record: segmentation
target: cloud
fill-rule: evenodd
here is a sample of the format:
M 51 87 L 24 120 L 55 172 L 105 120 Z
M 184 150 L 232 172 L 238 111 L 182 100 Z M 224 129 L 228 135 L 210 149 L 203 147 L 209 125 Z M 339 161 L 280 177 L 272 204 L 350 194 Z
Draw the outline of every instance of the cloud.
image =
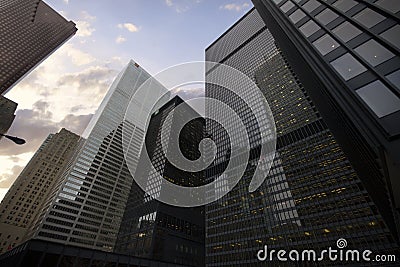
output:
M 4 173 L 0 175 L 0 188 L 9 188 L 13 183 L 18 176 L 20 174 L 24 167 L 19 165 L 16 165 L 11 168 L 11 172 L 9 173 Z
M 87 21 L 77 20 L 79 21 L 75 21 L 76 25 L 76 26 L 78 30 L 76 34 L 76 36 L 81 37 L 87 37 L 92 35 L 92 34 L 95 30 L 88 21 Z
M 80 50 L 76 48 L 71 44 L 66 44 L 61 48 L 63 53 L 70 59 L 72 63 L 78 66 L 86 65 L 94 62 L 95 60 L 95 58 L 91 55 Z
M 248 3 L 239 4 L 235 3 L 231 3 L 229 4 L 228 4 L 220 6 L 220 10 L 221 9 L 232 11 L 236 11 L 238 12 L 249 7 L 251 5 Z
M 120 36 L 117 37 L 115 41 L 118 45 L 119 44 L 126 42 L 126 38 L 120 35 Z
M 48 135 L 50 133 L 58 132 L 59 128 L 51 119 L 51 113 L 48 109 L 48 103 L 42 100 L 38 100 L 33 106 L 32 109 L 27 109 L 17 110 L 15 119 L 11 127 L 8 132 L 9 135 L 17 136 L 26 140 L 26 144 L 19 146 L 10 141 L 3 138 L 0 141 L 0 155 L 15 156 L 25 153 L 34 152 Z
M 64 0 L 62 1 L 66 4 L 69 4 L 69 0 Z
M 171 89 L 171 93 L 174 97 L 174 95 L 179 95 L 182 99 L 186 100 L 198 97 L 201 97 L 205 95 L 205 93 L 204 88 L 200 87 L 179 87 L 172 90 Z
M 105 93 L 117 72 L 114 70 L 104 66 L 96 66 L 94 67 L 90 67 L 80 72 L 74 73 L 65 74 L 60 77 L 57 83 L 58 86 L 62 86 L 71 87 L 77 89 L 79 92 L 90 91 L 92 95 L 101 93 Z
M 80 115 L 76 116 L 72 114 L 68 114 L 63 120 L 58 123 L 58 124 L 60 128 L 65 128 L 74 133 L 81 135 L 90 121 L 93 115 L 94 114 Z
M 169 7 L 175 9 L 176 12 L 179 13 L 183 13 L 187 11 L 197 4 L 199 4 L 204 0 L 165 0 L 165 4 Z
M 75 24 L 76 22 L 76 26 L 78 29 L 76 36 L 81 37 L 87 37 L 92 35 L 96 30 L 92 25 L 92 22 L 96 20 L 96 17 L 91 15 L 86 11 L 81 11 L 79 16 L 80 17 L 74 20 Z
M 139 27 L 131 23 L 124 23 L 122 24 L 118 24 L 117 27 L 121 29 L 125 28 L 127 30 L 130 32 L 137 32 L 141 29 Z
M 95 21 L 96 19 L 96 17 L 88 13 L 88 12 L 84 10 L 80 12 L 80 17 L 85 20 Z

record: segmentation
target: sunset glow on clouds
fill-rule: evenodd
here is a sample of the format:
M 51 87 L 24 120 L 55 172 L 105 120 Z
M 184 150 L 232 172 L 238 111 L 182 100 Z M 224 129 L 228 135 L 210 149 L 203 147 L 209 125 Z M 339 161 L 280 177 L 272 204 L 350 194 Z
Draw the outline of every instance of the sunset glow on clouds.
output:
M 26 139 L 27 144 L 18 146 L 4 138 L 0 140 L 0 199 L 2 199 L 7 190 L 48 134 L 57 132 L 63 127 L 80 135 L 101 101 L 117 73 L 132 59 L 137 62 L 150 73 L 154 74 L 170 66 L 185 62 L 204 60 L 204 49 L 247 11 L 251 8 L 251 1 L 172 0 L 160 0 L 152 1 L 140 0 L 100 1 L 78 0 L 47 0 L 46 2 L 66 18 L 75 22 L 78 29 L 78 33 L 48 58 L 6 94 L 6 97 L 18 103 L 18 108 L 14 122 L 8 133 Z M 195 89 L 178 92 L 184 97 L 190 95 L 198 96 L 201 92 Z

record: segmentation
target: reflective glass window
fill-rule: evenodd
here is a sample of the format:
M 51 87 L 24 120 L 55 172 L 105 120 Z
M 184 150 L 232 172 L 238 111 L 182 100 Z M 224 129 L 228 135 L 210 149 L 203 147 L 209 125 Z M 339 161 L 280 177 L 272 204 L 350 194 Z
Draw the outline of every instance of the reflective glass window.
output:
M 370 28 L 376 25 L 385 19 L 385 17 L 374 11 L 368 8 L 366 8 L 364 9 L 355 15 L 354 14 L 354 19 L 356 20 L 365 26 L 369 28 Z
M 299 9 L 297 10 L 290 15 L 289 18 L 294 24 L 296 23 L 306 16 L 304 12 Z
M 326 9 L 320 13 L 316 16 L 316 19 L 323 24 L 326 25 L 328 24 L 337 18 L 338 18 L 338 15 L 336 13 L 329 9 Z
M 354 38 L 362 33 L 363 32 L 350 23 L 346 21 L 338 26 L 331 31 L 342 40 L 345 42 L 347 42 Z
M 400 48 L 400 25 L 395 25 L 395 26 L 380 34 L 380 36 L 381 36 L 389 42 L 391 43 L 398 48 Z M 399 2 L 400 4 L 400 1 Z
M 295 6 L 291 1 L 289 1 L 287 2 L 280 7 L 281 10 L 286 13 L 288 11 Z
M 348 53 L 340 57 L 330 63 L 335 69 L 346 81 L 351 79 L 366 71 L 367 69 L 358 61 L 351 55 Z
M 353 0 L 337 0 L 333 5 L 343 12 L 347 12 L 349 10 L 353 7 L 357 5 L 357 4 L 358 3 Z
M 393 57 L 395 55 L 374 40 L 370 40 L 354 49 L 357 53 L 370 63 L 372 66 L 376 66 Z
M 393 13 L 396 13 L 400 11 L 400 1 L 398 0 L 379 0 L 374 4 L 376 4 L 389 11 Z
M 395 86 L 396 84 L 396 87 L 400 89 L 400 69 L 386 76 L 386 78 L 390 80 Z
M 311 36 L 313 34 L 319 30 L 320 28 L 314 21 L 310 20 L 300 27 L 300 31 L 307 37 Z
M 326 34 L 314 42 L 313 43 L 313 44 L 322 55 L 325 55 L 337 48 L 339 45 L 332 37 L 327 34 Z
M 355 91 L 361 98 L 376 115 L 380 118 L 387 115 L 391 114 L 400 110 L 400 99 L 392 92 L 380 81 L 376 81 L 369 84 Z
M 315 0 L 310 0 L 304 4 L 303 7 L 306 11 L 311 12 L 320 6 L 321 4 Z

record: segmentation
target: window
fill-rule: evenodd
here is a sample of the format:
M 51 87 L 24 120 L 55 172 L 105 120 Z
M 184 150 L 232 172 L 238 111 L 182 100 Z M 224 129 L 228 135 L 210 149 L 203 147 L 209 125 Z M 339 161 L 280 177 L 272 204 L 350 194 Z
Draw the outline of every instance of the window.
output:
M 281 3 L 283 0 L 274 0 L 274 1 L 277 5 Z
M 382 46 L 374 40 L 370 40 L 354 49 L 357 53 L 370 63 L 372 66 L 376 66 L 389 59 L 395 56 L 394 55 L 394 54 Z
M 322 55 L 325 55 L 337 48 L 339 45 L 332 37 L 326 34 L 314 42 L 313 43 L 313 44 L 318 50 Z
M 385 19 L 385 17 L 374 11 L 368 8 L 365 8 L 365 9 L 355 15 L 354 18 L 356 20 L 365 26 L 369 28 L 370 28 L 376 25 Z
M 387 79 L 395 85 L 396 85 L 396 87 L 400 89 L 400 69 L 386 76 Z
M 400 110 L 400 99 L 392 92 L 380 81 L 376 81 L 369 84 L 355 91 L 360 97 L 376 115 L 380 118 L 387 115 L 391 114 Z
M 362 33 L 360 30 L 350 23 L 348 22 L 344 22 L 332 30 L 332 32 L 342 40 L 345 42 L 347 42 L 354 38 Z
M 339 0 L 332 4 L 340 10 L 344 12 L 346 12 L 352 8 L 357 5 L 357 4 L 358 3 L 353 0 Z
M 287 12 L 294 7 L 294 4 L 290 1 L 287 2 L 279 8 L 281 9 L 281 10 L 286 13 Z
M 320 3 L 315 0 L 309 0 L 308 2 L 303 5 L 303 7 L 306 11 L 310 12 L 310 13 L 321 5 Z
M 338 58 L 330 63 L 335 69 L 346 81 L 351 79 L 366 71 L 367 69 L 358 61 L 351 55 L 347 53 L 342 56 Z
M 298 9 L 289 16 L 290 20 L 295 24 L 299 21 L 306 16 L 304 12 L 299 9 Z
M 307 37 L 311 36 L 313 34 L 319 30 L 320 28 L 314 21 L 310 20 L 300 27 L 300 31 Z
M 396 13 L 400 11 L 400 1 L 398 0 L 379 0 L 374 4 L 376 4 L 389 11 L 389 12 Z
M 400 25 L 395 25 L 395 26 L 380 34 L 380 36 L 381 36 L 389 42 L 393 44 L 395 46 L 400 49 Z M 400 1 L 399 2 L 400 4 Z
M 326 9 L 320 13 L 316 16 L 316 19 L 322 23 L 322 24 L 326 25 L 328 24 L 337 18 L 338 18 L 338 15 L 329 9 Z

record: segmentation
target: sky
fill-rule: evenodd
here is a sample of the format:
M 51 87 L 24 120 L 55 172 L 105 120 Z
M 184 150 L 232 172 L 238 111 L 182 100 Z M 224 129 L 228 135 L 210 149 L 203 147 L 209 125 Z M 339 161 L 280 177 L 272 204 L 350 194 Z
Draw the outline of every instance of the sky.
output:
M 88 0 L 49 0 L 44 1 L 67 19 L 75 22 L 78 29 L 77 34 L 55 52 L 6 94 L 5 96 L 18 104 L 15 120 L 8 133 L 25 139 L 27 143 L 21 147 L 4 138 L 0 139 L 0 201 L 9 188 L 49 133 L 56 133 L 63 127 L 78 134 L 82 133 L 118 72 L 132 59 L 153 75 L 171 66 L 185 62 L 205 60 L 204 50 L 252 7 L 251 0 Z M 180 92 L 183 98 L 185 94 L 195 95 L 203 92 L 189 89 Z

